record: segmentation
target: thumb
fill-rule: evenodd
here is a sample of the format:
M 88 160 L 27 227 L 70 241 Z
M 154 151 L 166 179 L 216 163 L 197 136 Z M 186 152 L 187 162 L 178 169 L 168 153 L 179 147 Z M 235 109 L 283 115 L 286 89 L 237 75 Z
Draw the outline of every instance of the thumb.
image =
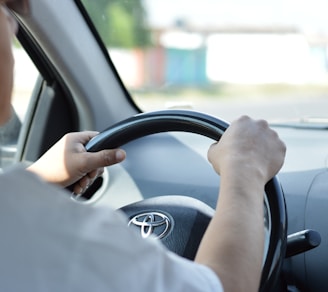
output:
M 87 169 L 85 169 L 86 174 L 87 173 L 95 169 L 104 167 L 112 165 L 121 162 L 125 159 L 126 155 L 125 151 L 121 149 L 111 149 L 109 150 L 103 150 L 96 152 L 86 152 L 86 164 Z

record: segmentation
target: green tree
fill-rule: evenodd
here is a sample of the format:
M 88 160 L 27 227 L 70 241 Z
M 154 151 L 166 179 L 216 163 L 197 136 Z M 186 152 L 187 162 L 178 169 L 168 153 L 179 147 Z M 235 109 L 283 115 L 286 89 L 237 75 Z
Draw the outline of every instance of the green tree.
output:
M 146 23 L 146 12 L 142 4 L 142 0 L 82 0 L 85 7 L 94 24 L 107 47 L 122 47 L 127 48 L 148 46 L 150 43 L 150 33 Z

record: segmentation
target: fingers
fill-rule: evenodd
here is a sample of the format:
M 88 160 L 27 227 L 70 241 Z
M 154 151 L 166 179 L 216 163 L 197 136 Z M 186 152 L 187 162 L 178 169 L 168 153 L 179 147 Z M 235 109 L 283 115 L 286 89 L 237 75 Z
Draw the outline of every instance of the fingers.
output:
M 249 173 L 250 166 L 253 171 L 262 173 L 265 179 L 268 179 L 277 173 L 282 166 L 284 159 L 286 150 L 286 146 L 280 139 L 277 133 L 269 127 L 268 121 L 262 120 L 254 120 L 247 116 L 243 116 L 233 122 L 222 136 L 219 143 L 212 144 L 208 151 L 208 159 L 216 171 L 216 172 L 220 174 L 229 172 L 233 169 L 240 171 L 240 168 L 247 167 Z
M 104 150 L 97 152 L 92 153 L 90 152 L 84 152 L 85 158 L 83 159 L 83 163 L 81 171 L 82 173 L 86 173 L 74 186 L 73 191 L 77 196 L 85 192 L 93 183 L 97 177 L 101 175 L 104 171 L 104 167 L 112 165 L 120 162 L 124 160 L 126 156 L 125 150 L 119 149 L 111 149 L 109 150 Z
M 78 196 L 84 193 L 93 183 L 104 171 L 103 167 L 102 169 L 101 167 L 100 169 L 92 171 L 79 180 L 74 186 L 73 190 L 74 194 Z
M 124 160 L 126 155 L 122 149 L 108 149 L 96 152 L 86 152 L 83 146 L 99 133 L 95 131 L 85 131 L 83 132 L 69 133 L 69 139 L 77 145 L 82 146 L 83 150 L 79 147 L 76 148 L 79 159 L 78 159 L 81 163 L 79 169 L 84 173 L 88 173 L 96 169 L 103 167 L 109 166 L 120 162 Z
M 98 134 L 98 132 L 90 131 L 83 131 L 85 132 L 71 133 L 69 139 L 75 143 L 79 147 L 75 148 L 78 150 L 72 163 L 73 167 L 72 172 L 77 179 L 73 187 L 73 191 L 77 196 L 83 193 L 91 186 L 95 179 L 103 173 L 105 167 L 118 163 L 124 160 L 126 156 L 125 151 L 118 149 L 108 149 L 96 152 L 86 152 L 83 146 L 91 139 Z M 75 171 L 78 169 L 78 172 Z
M 101 175 L 104 171 L 104 167 L 112 165 L 120 162 L 124 160 L 126 155 L 124 150 L 119 149 L 113 150 L 103 150 L 98 152 L 92 153 L 85 153 L 86 157 L 84 165 L 83 173 L 87 174 L 81 178 L 74 186 L 74 194 L 81 194 L 85 192 L 93 183 L 97 177 Z
M 80 143 L 84 145 L 88 142 L 94 137 L 100 133 L 96 131 L 84 131 L 82 132 L 71 133 L 72 135 L 76 135 L 77 136 Z
M 125 151 L 121 149 L 112 149 L 110 150 L 104 150 L 97 152 L 92 153 L 90 152 L 86 152 L 85 154 L 84 167 L 84 173 L 88 173 L 96 169 L 112 165 L 121 162 L 125 159 L 126 155 Z

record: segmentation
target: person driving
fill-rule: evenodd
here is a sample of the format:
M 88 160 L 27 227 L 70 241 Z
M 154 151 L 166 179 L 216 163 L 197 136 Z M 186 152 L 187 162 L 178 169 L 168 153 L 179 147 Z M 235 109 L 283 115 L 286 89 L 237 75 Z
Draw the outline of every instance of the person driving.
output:
M 85 205 L 73 201 L 64 187 L 74 184 L 74 193 L 82 193 L 106 167 L 125 160 L 126 153 L 121 149 L 111 149 L 93 153 L 86 152 L 84 146 L 97 132 L 90 131 L 67 134 L 38 160 L 26 169 L 21 166 L 15 166 L 0 175 L 1 194 L 0 213 L 0 229 L 2 233 L 0 241 L 1 262 L 0 267 L 1 275 L 0 290 L 7 291 L 106 291 L 258 291 L 260 281 L 264 244 L 263 201 L 264 185 L 282 168 L 286 150 L 285 145 L 265 120 L 256 120 L 243 116 L 232 122 L 219 141 L 208 148 L 208 159 L 214 169 L 221 177 L 218 203 L 215 213 L 204 235 L 194 261 L 183 258 L 169 251 L 158 240 L 144 239 L 127 227 L 127 217 L 109 208 Z M 4 125 L 10 118 L 14 60 L 11 48 L 11 40 L 17 26 L 7 9 L 13 9 L 18 13 L 27 13 L 29 1 L 1 0 L 0 8 L 0 125 Z

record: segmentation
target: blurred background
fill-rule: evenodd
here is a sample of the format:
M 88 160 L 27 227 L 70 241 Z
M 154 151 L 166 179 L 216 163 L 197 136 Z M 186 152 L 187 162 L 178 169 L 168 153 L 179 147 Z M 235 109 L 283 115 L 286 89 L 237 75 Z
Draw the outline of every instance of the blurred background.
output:
M 98 1 L 82 0 L 118 71 L 123 82 L 139 107 L 145 111 L 167 108 L 191 108 L 217 115 L 228 120 L 245 113 L 253 116 L 272 120 L 298 118 L 308 116 L 327 116 L 326 112 L 328 83 L 328 22 L 326 14 L 328 7 L 328 0 L 228 0 L 204 0 L 198 1 L 176 0 L 104 0 Z M 16 68 L 15 106 L 20 116 L 24 115 L 24 101 L 30 93 L 36 79 L 37 73 L 19 46 L 15 48 Z

